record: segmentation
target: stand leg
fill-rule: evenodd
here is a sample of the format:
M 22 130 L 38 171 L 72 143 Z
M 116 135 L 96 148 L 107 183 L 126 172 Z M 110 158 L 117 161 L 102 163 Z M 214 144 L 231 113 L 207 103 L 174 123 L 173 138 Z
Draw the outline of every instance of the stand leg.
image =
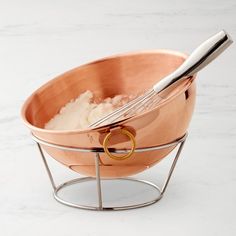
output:
M 163 195 L 166 190 L 167 187 L 173 172 L 179 157 L 183 148 L 184 144 L 186 140 L 187 139 L 185 139 L 181 142 L 175 157 L 170 169 L 167 177 L 161 190 L 161 195 Z
M 53 189 L 54 191 L 56 190 L 56 186 L 50 170 L 45 157 L 41 147 L 39 143 L 37 143 L 38 148 L 42 158 L 44 164 L 48 175 Z
M 96 178 L 97 186 L 98 202 L 98 206 L 99 210 L 102 210 L 103 209 L 102 198 L 101 183 L 100 171 L 99 160 L 100 158 L 99 153 L 96 153 L 95 156 L 95 164 Z

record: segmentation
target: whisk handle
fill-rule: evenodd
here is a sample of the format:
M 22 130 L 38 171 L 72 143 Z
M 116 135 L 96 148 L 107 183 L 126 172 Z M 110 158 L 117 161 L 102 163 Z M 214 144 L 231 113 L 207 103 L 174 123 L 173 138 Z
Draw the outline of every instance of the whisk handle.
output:
M 153 86 L 154 91 L 158 93 L 162 91 L 176 82 L 187 77 L 192 76 L 206 66 L 218 56 L 233 42 L 229 34 L 223 30 L 222 30 L 204 42 L 194 50 L 191 54 L 179 68 Z

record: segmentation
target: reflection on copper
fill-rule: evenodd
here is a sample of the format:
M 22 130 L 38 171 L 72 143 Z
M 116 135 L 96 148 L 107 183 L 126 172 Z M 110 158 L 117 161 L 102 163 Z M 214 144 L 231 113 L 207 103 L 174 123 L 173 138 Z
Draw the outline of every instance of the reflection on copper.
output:
M 148 89 L 159 80 L 176 69 L 186 59 L 186 55 L 181 53 L 167 50 L 156 50 L 152 51 L 126 54 L 103 59 L 76 68 L 65 73 L 50 81 L 32 94 L 26 101 L 22 109 L 22 117 L 24 122 L 35 136 L 41 139 L 51 143 L 73 147 L 90 148 L 102 148 L 102 141 L 106 135 L 111 130 L 126 128 L 135 136 L 136 146 L 137 148 L 154 146 L 168 143 L 184 135 L 190 122 L 195 104 L 196 90 L 195 82 L 191 80 L 186 81 L 177 86 L 171 93 L 164 97 L 160 104 L 149 111 L 124 121 L 121 121 L 112 126 L 108 125 L 91 130 L 77 130 L 59 131 L 47 130 L 43 128 L 45 123 L 49 121 L 60 109 L 61 107 L 87 90 L 91 90 L 95 95 L 97 99 L 103 99 L 120 94 L 136 95 L 141 93 Z M 156 164 L 168 154 L 174 147 L 161 150 L 151 151 L 143 153 L 135 153 L 129 158 L 121 161 L 112 159 L 105 154 L 100 154 L 101 162 L 101 168 L 100 172 L 102 177 L 116 177 L 133 175 L 142 171 Z M 43 145 L 41 146 L 55 159 L 66 166 L 78 172 L 87 176 L 95 176 L 94 153 L 81 153 L 61 150 Z M 109 142 L 112 148 L 123 149 L 130 148 L 130 140 L 122 136 L 116 135 Z

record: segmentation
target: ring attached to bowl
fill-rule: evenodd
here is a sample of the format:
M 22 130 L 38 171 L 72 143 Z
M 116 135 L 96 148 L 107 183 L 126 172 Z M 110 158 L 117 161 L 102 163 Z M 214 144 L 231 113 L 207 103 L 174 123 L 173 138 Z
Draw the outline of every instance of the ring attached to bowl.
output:
M 130 157 L 131 157 L 134 152 L 136 146 L 136 142 L 133 134 L 129 131 L 125 129 L 120 129 L 121 134 L 125 135 L 130 139 L 131 143 L 131 147 L 130 152 L 122 156 L 117 156 L 115 155 L 110 152 L 108 147 L 109 141 L 112 136 L 112 132 L 108 133 L 105 137 L 103 143 L 103 148 L 105 153 L 111 158 L 117 160 L 124 160 Z

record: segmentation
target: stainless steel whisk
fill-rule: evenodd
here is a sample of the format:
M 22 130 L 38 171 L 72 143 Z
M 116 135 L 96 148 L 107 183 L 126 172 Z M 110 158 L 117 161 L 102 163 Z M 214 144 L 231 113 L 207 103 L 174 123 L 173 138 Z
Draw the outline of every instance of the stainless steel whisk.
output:
M 194 75 L 212 61 L 219 55 L 233 42 L 230 36 L 223 30 L 222 30 L 204 42 L 191 53 L 191 54 L 179 68 L 164 78 L 156 84 L 151 89 L 141 96 L 138 97 L 112 112 L 101 119 L 91 124 L 89 127 L 93 128 L 96 127 L 117 121 L 122 118 L 127 118 L 132 116 L 138 112 L 140 113 L 149 107 L 153 102 L 157 103 L 162 99 L 157 95 L 171 86 Z

